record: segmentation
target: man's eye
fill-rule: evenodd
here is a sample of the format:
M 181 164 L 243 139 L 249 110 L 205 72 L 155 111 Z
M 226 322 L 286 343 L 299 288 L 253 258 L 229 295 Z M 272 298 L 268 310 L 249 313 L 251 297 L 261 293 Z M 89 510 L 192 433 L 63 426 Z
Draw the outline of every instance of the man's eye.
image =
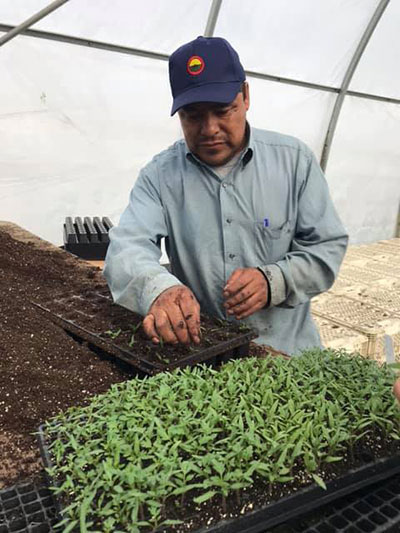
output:
M 229 107 L 227 108 L 223 108 L 216 110 L 216 114 L 219 116 L 224 116 L 228 114 L 230 112 L 231 108 Z
M 196 113 L 187 113 L 186 116 L 187 119 L 190 120 L 198 120 L 200 117 L 200 115 Z

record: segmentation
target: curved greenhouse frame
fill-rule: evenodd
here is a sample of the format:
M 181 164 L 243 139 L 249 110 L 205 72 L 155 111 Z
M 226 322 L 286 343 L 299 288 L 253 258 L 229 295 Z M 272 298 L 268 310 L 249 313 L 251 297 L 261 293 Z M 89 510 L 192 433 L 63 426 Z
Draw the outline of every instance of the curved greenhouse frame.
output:
M 1 175 L 0 187 L 2 218 L 14 221 L 55 244 L 61 244 L 63 220 L 67 216 L 107 216 L 116 222 L 127 202 L 129 192 L 141 167 L 154 155 L 181 136 L 178 118 L 169 118 L 170 100 L 167 66 L 168 55 L 181 44 L 199 35 L 226 37 L 239 53 L 249 81 L 252 101 L 248 119 L 252 125 L 294 135 L 306 142 L 319 158 L 325 171 L 334 201 L 354 243 L 364 243 L 397 236 L 400 192 L 400 147 L 400 74 L 398 69 L 400 0 L 311 0 L 293 1 L 251 0 L 245 3 L 235 0 L 150 0 L 146 2 L 92 0 L 21 0 L 0 3 L 0 66 L 2 74 L 0 107 Z

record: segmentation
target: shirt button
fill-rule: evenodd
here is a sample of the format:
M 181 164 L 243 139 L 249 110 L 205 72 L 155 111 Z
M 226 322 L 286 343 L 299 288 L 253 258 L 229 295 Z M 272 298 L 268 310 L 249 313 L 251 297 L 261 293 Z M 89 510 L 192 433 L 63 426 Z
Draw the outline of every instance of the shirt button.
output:
M 228 218 L 227 217 L 226 221 L 229 225 L 230 224 L 232 223 L 232 219 Z
M 227 185 L 224 181 L 224 183 L 222 183 L 222 187 L 225 188 L 227 187 Z
M 235 258 L 235 254 L 230 253 L 229 256 L 230 259 L 234 259 Z

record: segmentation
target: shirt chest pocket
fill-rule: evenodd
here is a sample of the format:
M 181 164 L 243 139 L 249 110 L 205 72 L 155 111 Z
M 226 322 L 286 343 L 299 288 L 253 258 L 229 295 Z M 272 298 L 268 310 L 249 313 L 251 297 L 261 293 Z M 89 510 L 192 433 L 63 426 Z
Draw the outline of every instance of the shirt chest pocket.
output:
M 275 225 L 270 223 L 266 228 L 264 222 L 254 222 L 254 244 L 256 253 L 259 260 L 264 264 L 274 262 L 280 260 L 290 249 L 293 236 L 293 226 L 292 221 L 288 220 L 281 224 Z

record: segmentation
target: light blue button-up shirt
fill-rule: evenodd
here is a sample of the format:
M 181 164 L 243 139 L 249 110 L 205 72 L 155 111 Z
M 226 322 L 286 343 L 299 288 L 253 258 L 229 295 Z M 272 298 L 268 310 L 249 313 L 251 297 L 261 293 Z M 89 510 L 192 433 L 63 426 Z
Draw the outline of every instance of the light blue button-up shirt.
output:
M 320 345 L 320 338 L 310 313 L 310 299 L 333 285 L 346 249 L 348 238 L 333 205 L 323 173 L 311 151 L 298 139 L 272 132 L 251 128 L 248 145 L 234 169 L 222 179 L 209 167 L 200 162 L 190 153 L 183 139 L 155 157 L 141 172 L 131 193 L 129 204 L 121 217 L 119 225 L 110 231 L 110 242 L 104 271 L 115 301 L 126 308 L 145 315 L 156 297 L 169 287 L 182 283 L 190 287 L 199 301 L 202 311 L 232 321 L 224 311 L 222 289 L 236 268 L 260 267 L 267 276 L 271 289 L 271 304 L 243 321 L 259 330 L 258 341 L 290 354 L 297 354 L 303 349 Z M 166 238 L 166 249 L 171 263 L 171 273 L 159 264 L 161 238 Z

